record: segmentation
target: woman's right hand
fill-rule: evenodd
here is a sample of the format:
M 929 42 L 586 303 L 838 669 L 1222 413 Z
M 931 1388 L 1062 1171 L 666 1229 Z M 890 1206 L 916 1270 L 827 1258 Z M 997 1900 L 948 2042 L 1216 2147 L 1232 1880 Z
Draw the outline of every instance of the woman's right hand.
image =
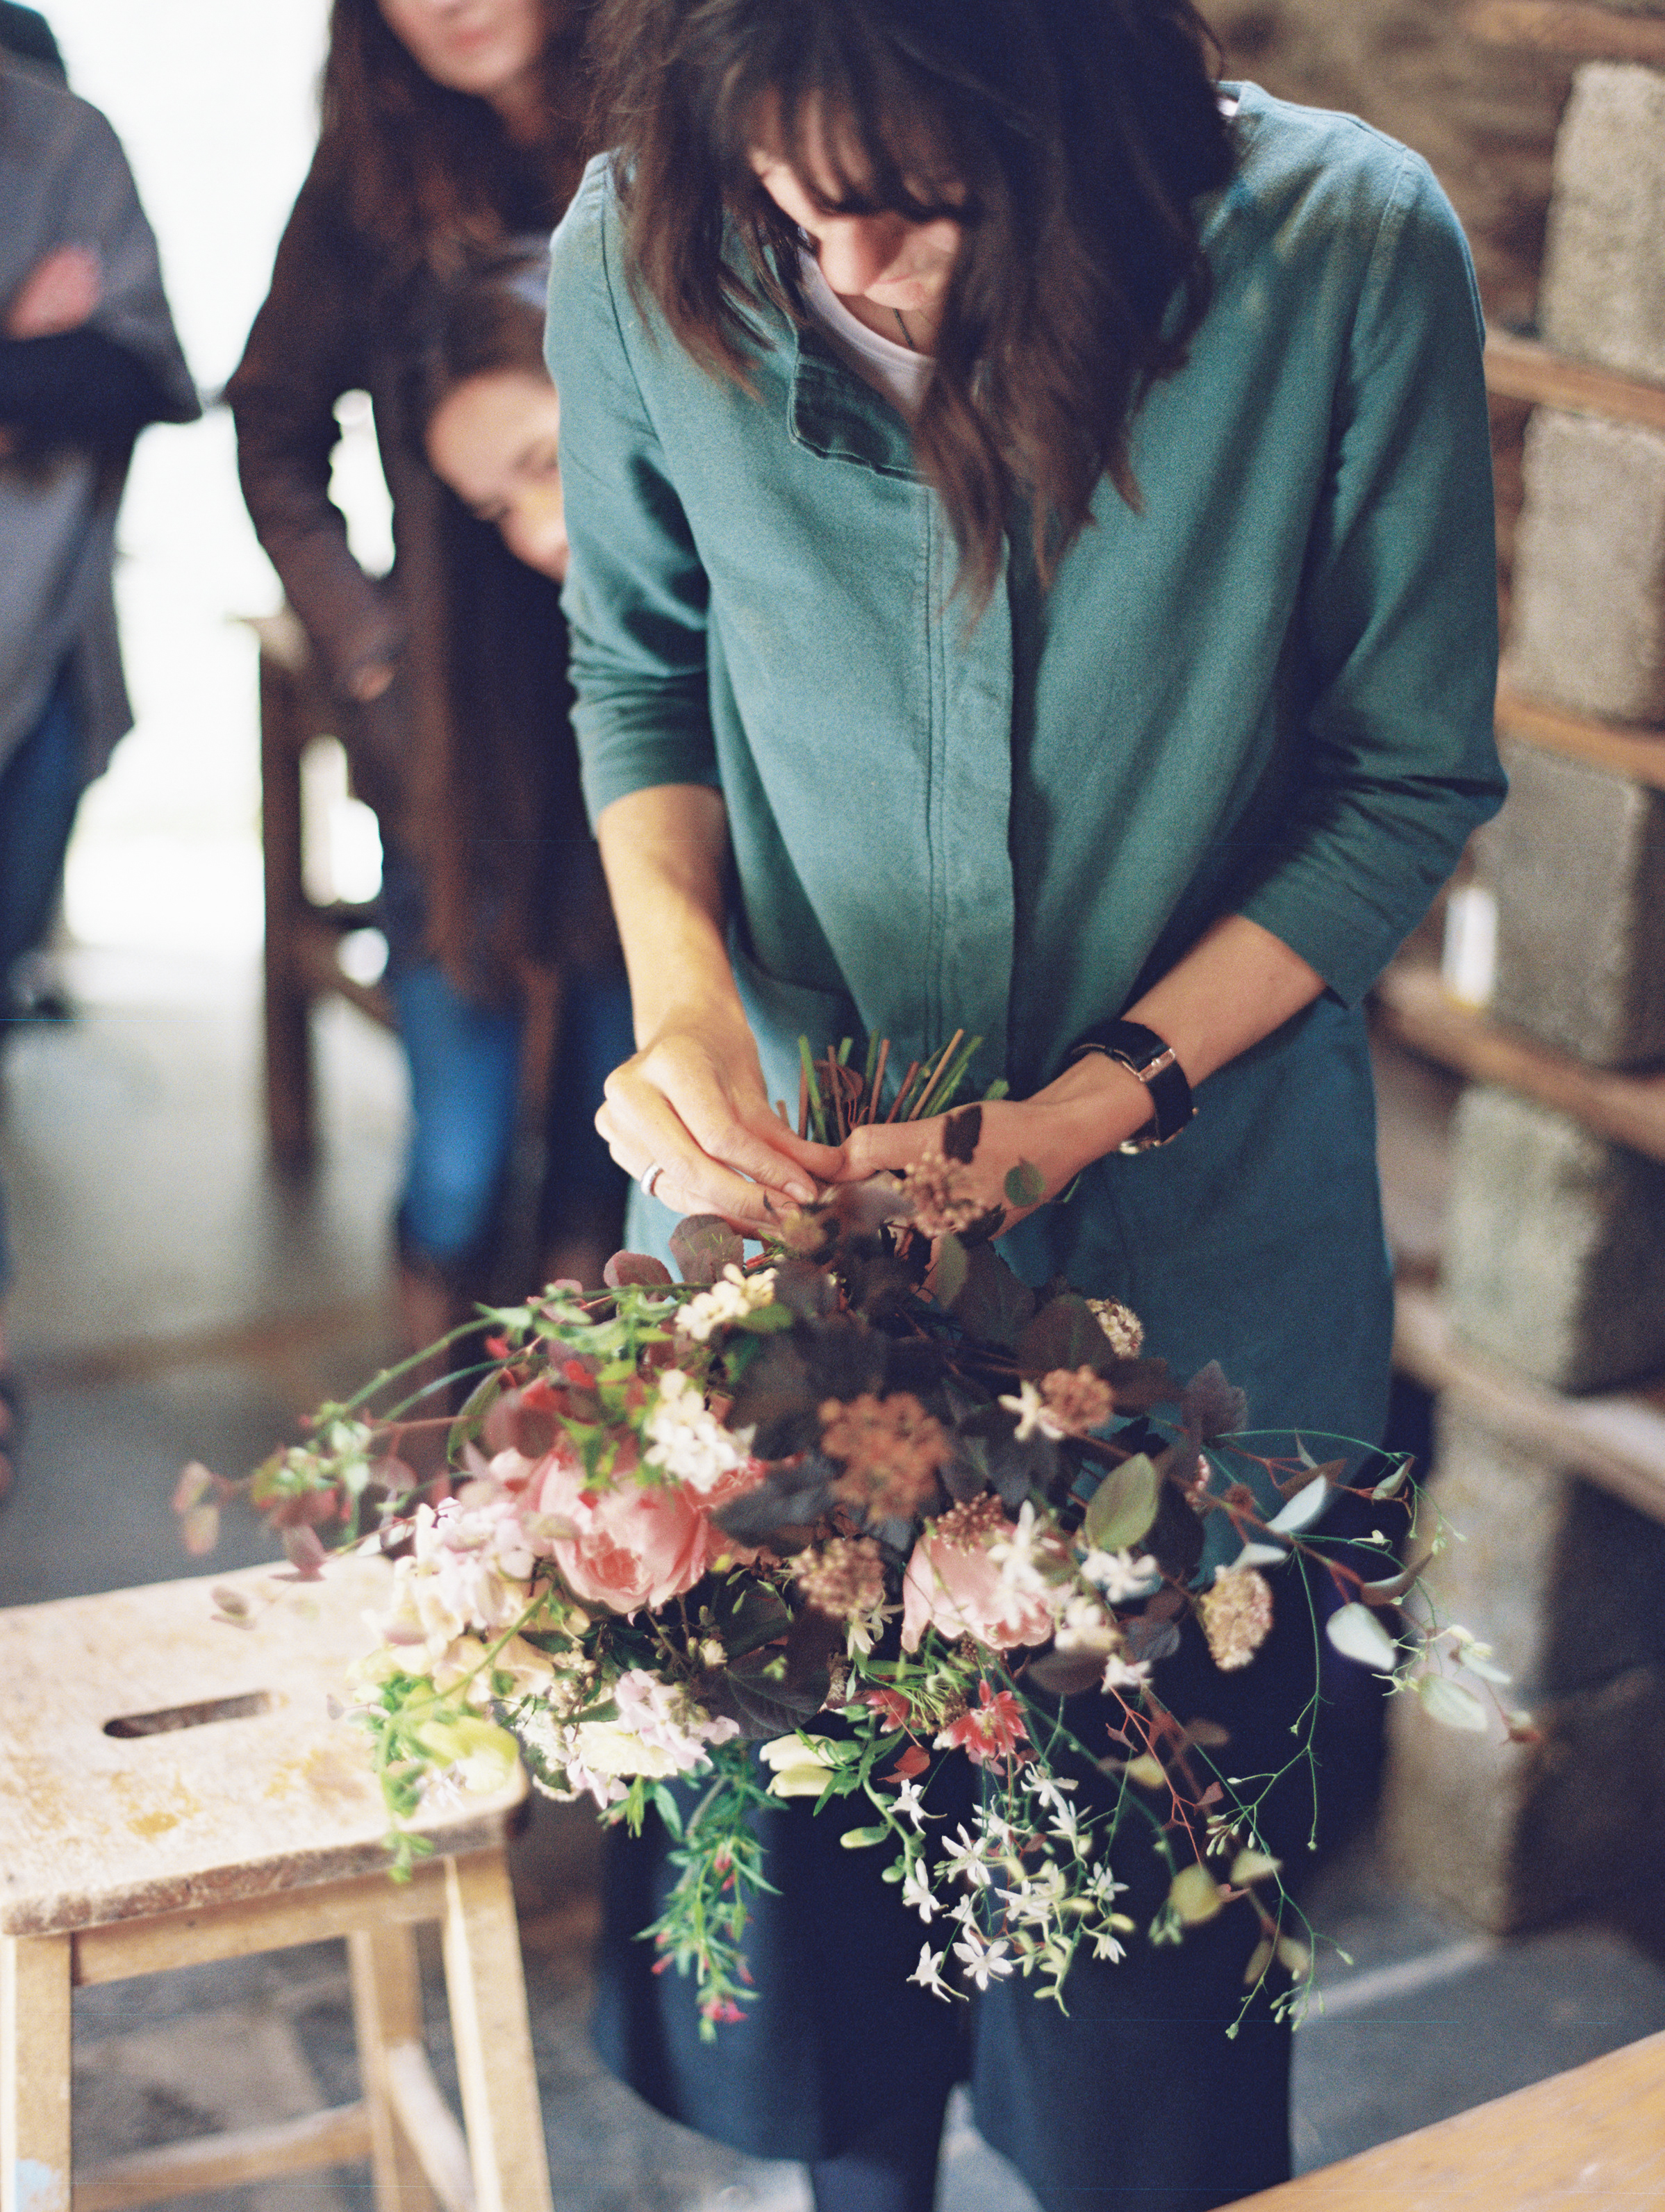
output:
M 653 1195 L 678 1213 L 712 1212 L 755 1231 L 816 1196 L 818 1187 L 835 1177 L 842 1161 L 839 1149 L 799 1139 L 775 1112 L 767 1096 L 757 1047 L 737 999 L 714 993 L 666 1009 L 647 1043 L 608 1078 L 596 1125 L 619 1164 L 639 1182 L 657 1164 Z

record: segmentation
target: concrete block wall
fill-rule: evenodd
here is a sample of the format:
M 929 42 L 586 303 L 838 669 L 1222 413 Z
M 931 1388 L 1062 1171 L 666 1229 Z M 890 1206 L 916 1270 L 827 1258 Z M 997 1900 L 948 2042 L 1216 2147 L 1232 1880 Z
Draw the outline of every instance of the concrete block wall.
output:
M 1568 1116 L 1504 1090 L 1476 1085 L 1463 1095 L 1454 1128 L 1452 1188 L 1446 1228 L 1443 1279 L 1447 1312 L 1461 1338 L 1539 1384 L 1563 1393 L 1616 1389 L 1665 1373 L 1665 1165 L 1595 1137 Z
M 1492 1014 L 1595 1067 L 1627 1070 L 1665 1064 L 1665 793 L 1607 770 L 1522 745 L 1508 750 L 1509 801 L 1483 841 L 1481 867 L 1498 903 L 1498 957 Z
M 1448 1397 L 1438 1419 L 1433 1494 L 1461 1536 L 1429 1570 L 1440 1616 L 1473 1629 L 1516 1679 L 1503 1701 L 1532 1711 L 1538 1740 L 1514 1741 L 1500 1718 L 1484 1737 L 1439 1729 L 1413 1698 L 1395 1700 L 1382 1830 L 1400 1873 L 1484 1924 L 1503 1931 L 1595 1912 L 1665 1949 L 1665 1524 L 1583 1482 Z M 1504 1090 L 1474 1087 L 1455 1122 L 1442 1295 L 1456 1337 L 1527 1384 L 1571 1394 L 1646 1385 L 1665 1376 L 1665 1164 L 1598 1139 L 1575 1120 Z M 1665 793 L 1615 774 L 1522 746 L 1510 757 L 1511 798 L 1484 839 L 1480 865 L 1498 900 L 1496 1017 L 1595 1068 L 1665 1067 Z M 1601 720 L 1665 725 L 1665 434 L 1595 417 L 1540 409 L 1525 428 L 1510 591 L 1509 669 L 1517 690 Z M 1626 374 L 1665 383 L 1665 71 L 1594 63 L 1577 70 L 1556 148 L 1537 322 L 1554 349 Z M 1665 16 L 1665 0 L 1632 0 L 1624 11 Z M 1492 314 L 1500 315 L 1495 261 L 1488 271 Z
M 1558 141 L 1539 319 L 1547 340 L 1557 348 L 1631 374 L 1665 383 L 1665 74 L 1638 65 L 1595 62 L 1579 70 Z
M 1527 425 L 1523 454 L 1523 504 L 1516 542 L 1509 663 L 1516 688 L 1579 713 L 1617 722 L 1654 723 L 1665 719 L 1665 434 L 1644 427 L 1540 408 Z M 1662 226 L 1660 265 L 1665 285 L 1665 229 Z
M 1469 1627 L 1514 1680 L 1498 1692 L 1504 1710 L 1530 1711 L 1537 1741 L 1513 1742 L 1498 1716 L 1483 1738 L 1439 1728 L 1413 1697 L 1395 1699 L 1389 1715 L 1393 1762 L 1383 1837 L 1399 1876 L 1498 1933 L 1594 1914 L 1614 1920 L 1654 1949 L 1665 1945 L 1659 1841 L 1665 1826 L 1665 1613 L 1656 1595 L 1665 1577 L 1665 1528 L 1582 1480 L 1514 1447 L 1471 1413 L 1442 1407 L 1434 1498 L 1465 1538 L 1439 1556 L 1428 1577 L 1443 1619 Z

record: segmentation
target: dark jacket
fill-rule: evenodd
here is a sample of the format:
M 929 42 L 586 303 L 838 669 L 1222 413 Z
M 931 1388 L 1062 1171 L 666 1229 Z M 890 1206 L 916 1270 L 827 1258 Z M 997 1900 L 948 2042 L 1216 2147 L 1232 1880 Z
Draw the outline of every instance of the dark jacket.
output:
M 278 247 L 270 289 L 226 394 L 236 421 L 240 482 L 255 527 L 342 707 L 342 729 L 358 789 L 381 817 L 385 841 L 416 865 L 424 887 L 429 939 L 458 966 L 473 966 L 487 982 L 523 958 L 583 961 L 606 957 L 613 940 L 600 874 L 579 796 L 566 674 L 567 640 L 555 585 L 513 559 L 495 530 L 475 520 L 428 468 L 411 416 L 410 380 L 434 303 L 434 280 L 423 270 L 401 272 L 349 220 L 344 179 L 325 149 L 319 149 Z M 344 519 L 328 496 L 339 398 L 355 389 L 369 393 L 392 511 L 395 563 L 386 579 L 368 576 L 349 550 Z M 545 230 L 552 213 L 530 180 L 501 211 L 509 234 Z M 384 662 L 396 669 L 392 686 L 368 706 L 352 702 L 355 678 Z

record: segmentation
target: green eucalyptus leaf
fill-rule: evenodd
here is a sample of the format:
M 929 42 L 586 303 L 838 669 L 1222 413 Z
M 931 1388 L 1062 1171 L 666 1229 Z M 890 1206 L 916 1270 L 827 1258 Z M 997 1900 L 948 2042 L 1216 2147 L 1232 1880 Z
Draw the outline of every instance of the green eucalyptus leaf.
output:
M 1108 1473 L 1089 1502 L 1083 1525 L 1083 1535 L 1093 1548 L 1113 1553 L 1130 1548 L 1145 1535 L 1156 1519 L 1160 1500 L 1161 1480 L 1149 1455 L 1141 1454 Z
M 1045 1196 L 1046 1176 L 1032 1163 L 1023 1159 L 1008 1171 L 1004 1180 L 1004 1192 L 1008 1203 L 1016 1209 L 1037 1206 Z

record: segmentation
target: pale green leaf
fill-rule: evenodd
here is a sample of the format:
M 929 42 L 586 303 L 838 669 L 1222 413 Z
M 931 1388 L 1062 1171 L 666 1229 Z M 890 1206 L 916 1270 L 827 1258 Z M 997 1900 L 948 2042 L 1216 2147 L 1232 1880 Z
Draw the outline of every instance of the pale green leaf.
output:
M 1380 1672 L 1391 1673 L 1398 1664 L 1401 1651 L 1372 1611 L 1367 1606 L 1354 1602 L 1342 1607 L 1326 1623 L 1326 1633 L 1334 1647 L 1348 1657 Z
M 1466 1687 L 1445 1676 L 1430 1674 L 1419 1678 L 1416 1687 L 1430 1718 L 1442 1725 L 1459 1731 L 1485 1734 L 1488 1726 L 1486 1711 L 1480 1699 Z
M 1214 1918 L 1223 1908 L 1224 1899 L 1219 1886 L 1207 1869 L 1200 1864 L 1194 1864 L 1181 1870 L 1172 1880 L 1168 1897 L 1180 1921 L 1188 1926 L 1200 1925 Z
M 1144 1538 L 1155 1521 L 1159 1504 L 1161 1479 L 1148 1455 L 1141 1454 L 1109 1473 L 1088 1504 L 1083 1526 L 1085 1540 L 1094 1548 L 1112 1553 L 1130 1548 Z
M 1244 1848 L 1237 1854 L 1230 1870 L 1229 1880 L 1233 1887 L 1243 1887 L 1279 1871 L 1281 1863 L 1276 1858 L 1257 1850 Z
M 958 1237 L 951 1233 L 942 1237 L 936 1247 L 933 1282 L 934 1293 L 939 1304 L 945 1308 L 951 1306 L 965 1286 L 969 1268 L 966 1249 Z
M 1267 1525 L 1270 1532 L 1293 1534 L 1305 1528 L 1316 1520 L 1328 1504 L 1331 1493 L 1328 1484 L 1321 1479 L 1316 1479 L 1307 1484 L 1290 1499 Z

